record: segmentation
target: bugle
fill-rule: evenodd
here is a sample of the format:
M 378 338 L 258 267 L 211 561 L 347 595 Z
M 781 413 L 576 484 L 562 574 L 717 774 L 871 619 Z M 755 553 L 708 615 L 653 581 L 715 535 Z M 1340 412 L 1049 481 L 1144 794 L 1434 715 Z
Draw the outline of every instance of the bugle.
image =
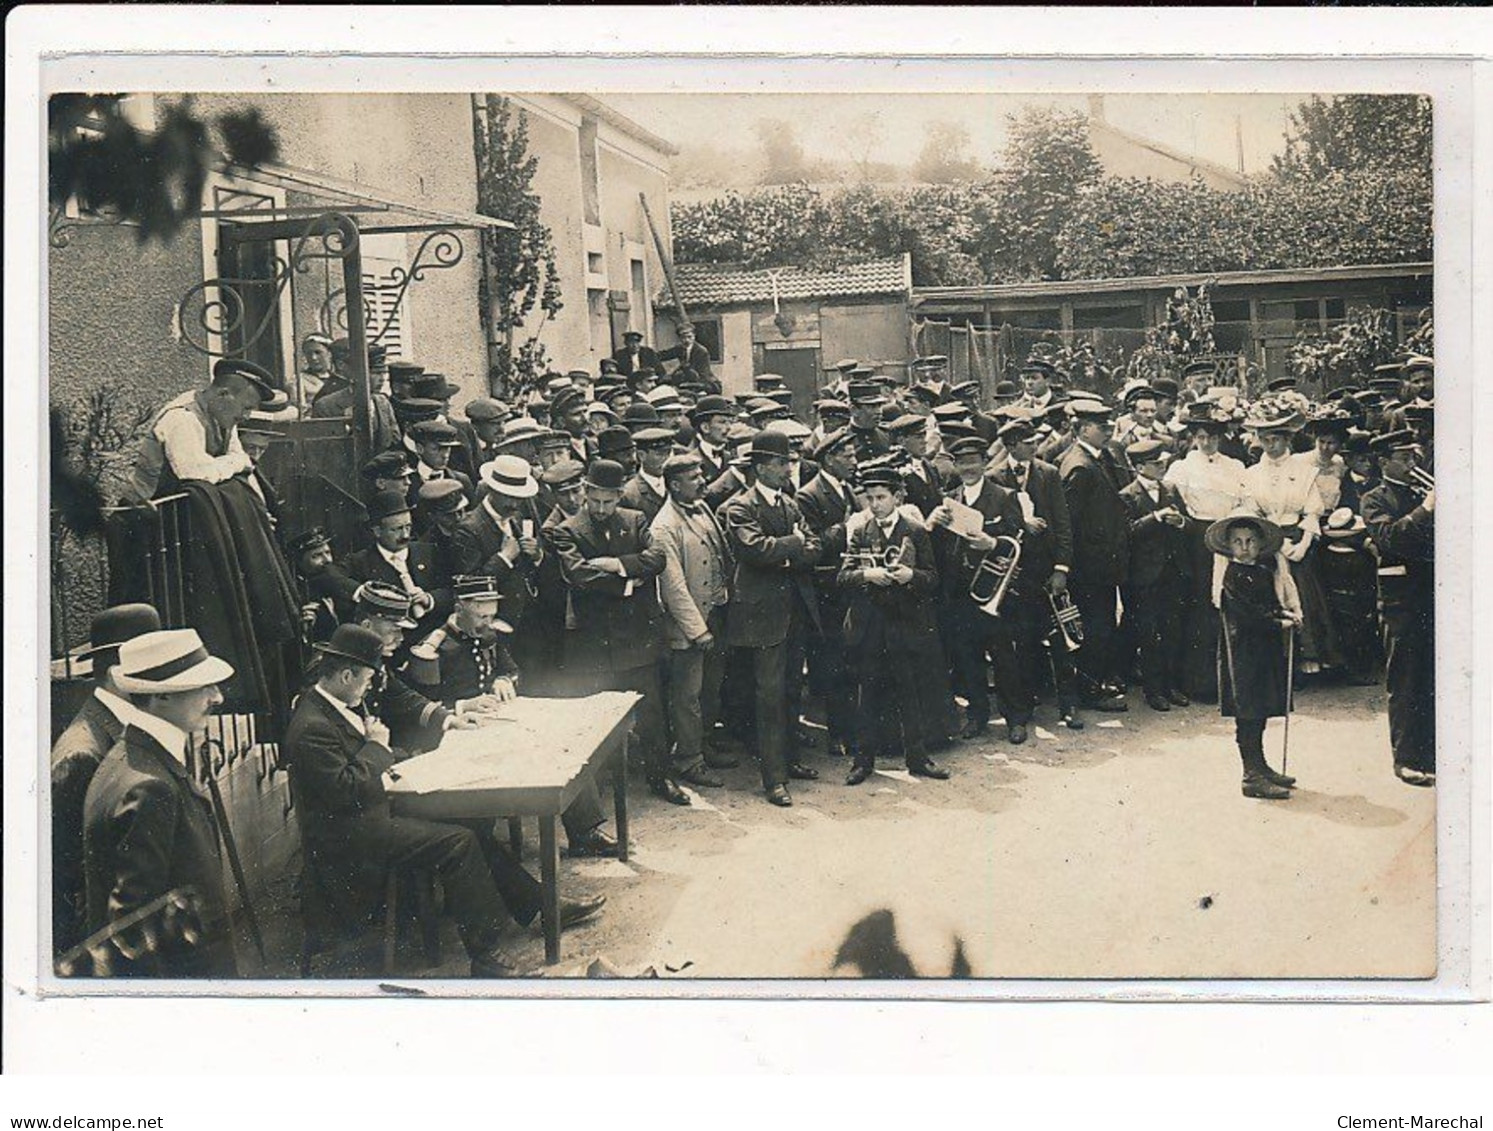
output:
M 1065 589 L 1058 592 L 1049 592 L 1048 596 L 1052 610 L 1057 633 L 1062 636 L 1066 650 L 1070 653 L 1080 650 L 1084 641 L 1084 631 L 1080 612 L 1068 591 Z
M 970 583 L 969 595 L 985 614 L 999 617 L 1001 604 L 1019 572 L 1022 547 L 1020 536 L 1003 535 L 996 538 L 996 545 L 983 556 Z

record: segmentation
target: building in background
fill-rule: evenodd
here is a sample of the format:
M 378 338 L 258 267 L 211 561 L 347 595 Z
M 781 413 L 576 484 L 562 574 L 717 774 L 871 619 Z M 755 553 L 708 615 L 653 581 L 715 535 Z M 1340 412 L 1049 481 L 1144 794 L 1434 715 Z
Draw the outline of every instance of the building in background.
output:
M 710 351 L 713 370 L 727 395 L 750 391 L 755 373 L 780 373 L 794 393 L 795 408 L 805 412 L 821 382 L 822 371 L 840 359 L 853 358 L 903 378 L 909 358 L 908 307 L 912 291 L 910 254 L 823 270 L 792 267 L 749 271 L 699 264 L 680 264 L 674 269 L 680 296 L 700 343 Z M 664 290 L 655 298 L 660 349 L 675 345 L 672 297 Z
M 1238 192 L 1250 183 L 1241 169 L 1231 169 L 1216 162 L 1177 150 L 1160 142 L 1117 126 L 1106 119 L 1103 95 L 1089 95 L 1088 100 L 1088 120 L 1090 144 L 1106 175 L 1116 177 L 1139 177 L 1165 182 L 1185 182 L 1198 178 L 1210 189 Z

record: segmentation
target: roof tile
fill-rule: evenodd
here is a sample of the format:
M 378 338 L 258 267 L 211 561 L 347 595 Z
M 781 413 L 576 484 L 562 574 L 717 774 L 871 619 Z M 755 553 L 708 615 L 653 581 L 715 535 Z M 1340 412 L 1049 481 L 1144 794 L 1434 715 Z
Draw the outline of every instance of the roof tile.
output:
M 720 305 L 773 301 L 773 274 L 777 275 L 777 294 L 780 300 L 906 293 L 909 285 L 902 255 L 885 259 L 846 265 L 830 270 L 815 270 L 792 267 L 748 271 L 726 266 L 703 264 L 677 264 L 675 274 L 682 301 L 688 305 Z M 662 304 L 669 302 L 667 290 L 660 293 L 657 301 Z

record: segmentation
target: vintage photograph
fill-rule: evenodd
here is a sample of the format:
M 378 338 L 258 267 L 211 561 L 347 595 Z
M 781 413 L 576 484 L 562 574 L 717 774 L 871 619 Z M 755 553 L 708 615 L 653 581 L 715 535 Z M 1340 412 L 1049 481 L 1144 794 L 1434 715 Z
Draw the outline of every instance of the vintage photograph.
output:
M 42 772 L 44 937 L 56 993 L 229 979 L 256 993 L 298 983 L 567 980 L 1432 979 L 1437 973 L 1433 98 L 1416 93 L 581 93 L 517 90 L 419 93 L 54 93 L 47 99 L 45 321 L 50 513 L 50 735 Z

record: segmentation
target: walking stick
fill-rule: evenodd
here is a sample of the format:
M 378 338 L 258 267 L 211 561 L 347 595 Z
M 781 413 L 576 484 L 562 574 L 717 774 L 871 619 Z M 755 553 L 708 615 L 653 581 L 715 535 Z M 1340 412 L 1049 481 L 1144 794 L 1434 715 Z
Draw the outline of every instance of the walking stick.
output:
M 1294 654 L 1294 642 L 1295 636 L 1294 625 L 1282 625 L 1286 638 L 1287 660 L 1287 675 L 1285 691 L 1285 708 L 1283 733 L 1282 774 L 1286 774 L 1288 770 L 1289 728 L 1293 698 Z

